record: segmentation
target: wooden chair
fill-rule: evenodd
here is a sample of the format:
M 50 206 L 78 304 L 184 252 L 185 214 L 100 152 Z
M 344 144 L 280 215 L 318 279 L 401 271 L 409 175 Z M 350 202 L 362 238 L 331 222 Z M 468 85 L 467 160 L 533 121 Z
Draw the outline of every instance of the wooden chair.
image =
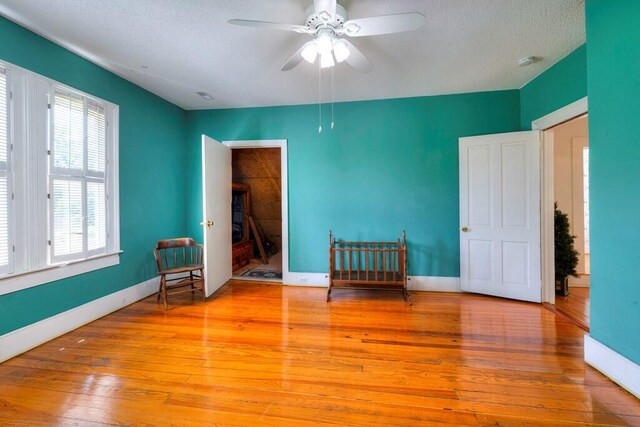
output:
M 198 290 L 202 292 L 202 300 L 205 302 L 203 254 L 203 246 L 195 243 L 192 238 L 176 238 L 172 239 L 158 240 L 154 253 L 160 280 L 158 296 L 158 302 L 162 296 L 165 309 L 167 308 L 167 296 L 185 292 L 194 292 Z

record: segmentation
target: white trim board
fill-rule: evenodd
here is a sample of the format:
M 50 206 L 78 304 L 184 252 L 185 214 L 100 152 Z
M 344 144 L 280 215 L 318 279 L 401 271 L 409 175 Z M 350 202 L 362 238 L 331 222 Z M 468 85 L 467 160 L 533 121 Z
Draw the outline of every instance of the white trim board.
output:
M 55 265 L 36 271 L 27 272 L 4 278 L 0 280 L 0 295 L 7 294 L 70 277 L 119 264 L 121 251 L 113 254 L 100 255 L 93 258 Z
M 588 112 L 588 97 L 584 97 L 576 101 L 550 113 L 532 122 L 532 130 L 545 130 L 582 115 Z
M 426 276 L 409 276 L 408 287 L 407 285 L 409 291 L 421 291 L 444 292 L 461 292 L 460 277 L 448 277 Z
M 640 399 L 640 366 L 608 347 L 591 337 L 587 335 L 584 340 L 584 355 L 585 362 L 601 372 L 615 382 Z
M 159 279 L 155 277 L 146 281 L 95 300 L 61 313 L 0 336 L 0 363 L 64 334 L 153 294 L 158 290 Z
M 282 226 L 281 246 L 282 254 L 282 280 L 283 284 L 290 283 L 295 280 L 290 278 L 289 263 L 289 239 L 288 208 L 288 154 L 287 139 L 275 139 L 273 140 L 250 140 L 222 141 L 223 144 L 233 149 L 262 148 L 281 148 L 281 204 Z
M 460 292 L 460 277 L 416 276 L 409 276 L 407 286 L 409 291 L 426 291 L 449 292 Z M 328 287 L 329 283 L 328 274 L 324 273 L 315 273 L 291 272 L 288 277 L 289 280 L 283 282 L 284 285 L 317 287 Z
M 294 272 L 289 272 L 286 281 L 283 275 L 283 285 L 298 286 L 321 287 L 328 287 L 329 283 L 328 274 L 326 273 L 316 273 Z

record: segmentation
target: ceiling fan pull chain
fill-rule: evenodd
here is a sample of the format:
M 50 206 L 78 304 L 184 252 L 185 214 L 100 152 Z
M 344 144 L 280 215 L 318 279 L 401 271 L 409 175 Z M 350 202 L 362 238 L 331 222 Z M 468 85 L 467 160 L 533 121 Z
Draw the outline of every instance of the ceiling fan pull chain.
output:
M 336 67 L 331 67 L 331 126 L 330 126 L 332 131 L 334 128 L 334 68 Z
M 321 103 L 322 97 L 322 93 L 321 74 L 321 70 L 320 61 L 318 61 L 319 79 L 319 105 L 318 103 L 319 111 L 319 125 L 318 132 L 321 133 L 322 131 L 322 110 L 321 106 L 322 102 Z

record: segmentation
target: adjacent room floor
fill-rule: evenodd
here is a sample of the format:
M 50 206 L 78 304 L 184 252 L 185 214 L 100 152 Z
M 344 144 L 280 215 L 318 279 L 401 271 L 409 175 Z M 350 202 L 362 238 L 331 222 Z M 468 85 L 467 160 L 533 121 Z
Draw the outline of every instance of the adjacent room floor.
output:
M 233 272 L 234 279 L 250 280 L 257 281 L 282 281 L 282 252 L 278 252 L 268 258 L 268 263 L 264 264 L 261 258 L 254 258 L 245 266 Z
M 568 317 L 588 332 L 590 323 L 589 315 L 590 311 L 590 288 L 586 287 L 569 287 L 569 296 L 556 296 L 555 306 L 557 311 Z
M 583 362 L 583 330 L 539 305 L 468 294 L 413 293 L 413 307 L 405 303 L 400 293 L 338 290 L 329 304 L 325 302 L 326 289 L 286 286 L 235 281 L 204 303 L 190 295 L 171 298 L 168 311 L 153 296 L 100 319 L 0 365 L 0 425 L 251 425 L 391 425 L 396 426 L 437 425 L 640 425 L 640 401 Z

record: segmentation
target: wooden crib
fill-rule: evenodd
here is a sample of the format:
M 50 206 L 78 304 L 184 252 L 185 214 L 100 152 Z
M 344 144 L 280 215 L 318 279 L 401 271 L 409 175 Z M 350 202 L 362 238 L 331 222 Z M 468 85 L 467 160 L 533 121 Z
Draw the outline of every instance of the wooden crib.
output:
M 367 242 L 363 241 L 351 242 L 337 241 L 330 230 L 329 235 L 329 286 L 327 294 L 327 301 L 330 301 L 333 288 L 379 289 L 390 290 L 401 290 L 406 301 L 411 305 L 411 301 L 407 289 L 407 257 L 406 234 L 404 230 L 397 242 Z

